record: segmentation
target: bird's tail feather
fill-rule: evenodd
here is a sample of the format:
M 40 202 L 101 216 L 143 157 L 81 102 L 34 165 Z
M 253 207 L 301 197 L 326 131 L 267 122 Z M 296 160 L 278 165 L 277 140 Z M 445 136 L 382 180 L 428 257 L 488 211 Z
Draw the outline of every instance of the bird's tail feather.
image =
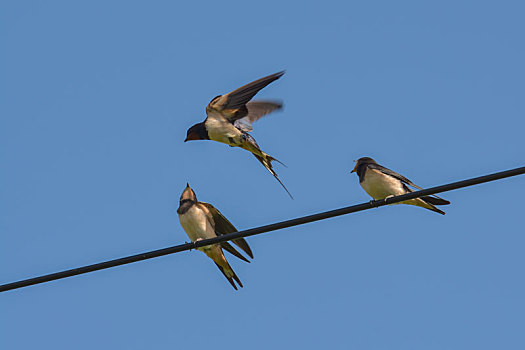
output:
M 422 207 L 438 213 L 444 215 L 445 215 L 445 212 L 439 209 L 432 204 L 427 202 L 421 198 L 415 198 L 417 199 L 407 201 L 402 203 L 404 203 Z
M 234 279 L 240 287 L 243 288 L 243 286 L 240 280 L 235 273 L 228 264 L 227 269 L 228 267 L 228 271 L 224 271 L 226 270 L 218 264 L 216 263 L 215 262 L 216 265 L 222 273 L 233 287 L 235 290 L 239 290 L 235 284 Z
M 274 177 L 281 185 L 292 199 L 293 199 L 293 197 L 286 187 L 279 178 L 275 171 L 273 170 L 272 161 L 276 161 L 284 166 L 287 166 L 275 158 L 261 151 L 262 156 L 252 153 L 261 163 Z

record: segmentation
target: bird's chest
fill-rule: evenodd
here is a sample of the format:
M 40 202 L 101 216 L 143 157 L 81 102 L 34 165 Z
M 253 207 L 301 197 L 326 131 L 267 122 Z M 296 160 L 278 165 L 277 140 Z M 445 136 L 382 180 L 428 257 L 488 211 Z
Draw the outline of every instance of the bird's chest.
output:
M 398 195 L 404 193 L 402 185 L 400 181 L 390 176 L 386 175 L 379 171 L 374 169 L 367 169 L 363 180 L 361 183 L 362 188 L 372 197 L 375 199 L 382 199 L 388 196 L 393 195 Z
M 237 146 L 243 143 L 242 132 L 238 129 L 226 119 L 220 115 L 212 115 L 207 118 L 205 124 L 209 138 L 212 140 L 228 144 L 228 145 Z
M 207 219 L 205 214 L 195 206 L 193 206 L 183 214 L 179 216 L 179 220 L 181 225 L 185 231 L 192 242 L 198 239 L 203 239 L 210 238 L 216 236 L 212 227 L 210 223 Z

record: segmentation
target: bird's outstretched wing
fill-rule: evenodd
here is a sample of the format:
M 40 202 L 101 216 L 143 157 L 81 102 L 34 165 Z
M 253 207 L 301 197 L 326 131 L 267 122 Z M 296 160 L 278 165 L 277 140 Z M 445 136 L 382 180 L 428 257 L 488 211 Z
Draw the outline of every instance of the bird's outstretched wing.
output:
M 259 79 L 243 86 L 227 94 L 218 96 L 211 100 L 206 109 L 207 113 L 211 110 L 217 111 L 232 122 L 248 115 L 248 109 L 246 105 L 258 92 L 269 84 L 278 79 L 284 74 L 284 70 Z
M 251 124 L 256 121 L 262 117 L 282 108 L 283 104 L 279 101 L 261 101 L 252 101 L 247 103 L 246 106 L 248 112 L 247 115 L 241 118 L 234 121 L 234 125 L 241 130 L 245 132 L 251 132 L 253 129 Z

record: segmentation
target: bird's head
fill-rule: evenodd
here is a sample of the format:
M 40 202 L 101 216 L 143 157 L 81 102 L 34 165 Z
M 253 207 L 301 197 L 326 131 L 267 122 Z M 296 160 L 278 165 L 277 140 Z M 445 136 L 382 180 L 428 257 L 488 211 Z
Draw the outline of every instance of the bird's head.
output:
M 197 202 L 197 199 L 195 193 L 188 183 L 182 194 L 180 198 L 180 203 L 187 202 L 185 201 Z
M 187 136 L 184 142 L 194 140 L 204 140 L 209 139 L 209 138 L 204 122 L 202 122 L 192 126 L 192 127 L 187 130 Z
M 361 157 L 363 158 L 359 158 L 356 162 L 356 164 L 351 173 L 356 172 L 359 174 L 360 167 L 361 168 L 369 164 L 377 164 L 375 160 L 369 157 Z
M 197 199 L 195 193 L 191 188 L 188 183 L 182 194 L 180 198 L 179 207 L 177 210 L 177 214 L 181 215 L 187 212 L 191 207 L 197 203 Z

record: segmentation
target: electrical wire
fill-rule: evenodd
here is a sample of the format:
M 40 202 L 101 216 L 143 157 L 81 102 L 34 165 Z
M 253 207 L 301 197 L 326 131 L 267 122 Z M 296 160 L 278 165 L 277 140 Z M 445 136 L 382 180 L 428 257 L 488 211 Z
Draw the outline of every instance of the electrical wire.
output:
M 520 175 L 525 173 L 525 166 L 513 169 L 469 179 L 451 183 L 380 200 L 374 200 L 367 202 L 342 208 L 314 214 L 245 230 L 227 234 L 212 238 L 156 250 L 85 266 L 14 282 L 0 285 L 0 292 L 3 292 L 60 279 L 95 271 L 132 263 L 144 260 L 194 249 L 205 246 L 219 243 L 243 237 L 251 236 L 295 226 L 348 214 L 392 204 L 419 197 L 445 192 L 514 176 Z

